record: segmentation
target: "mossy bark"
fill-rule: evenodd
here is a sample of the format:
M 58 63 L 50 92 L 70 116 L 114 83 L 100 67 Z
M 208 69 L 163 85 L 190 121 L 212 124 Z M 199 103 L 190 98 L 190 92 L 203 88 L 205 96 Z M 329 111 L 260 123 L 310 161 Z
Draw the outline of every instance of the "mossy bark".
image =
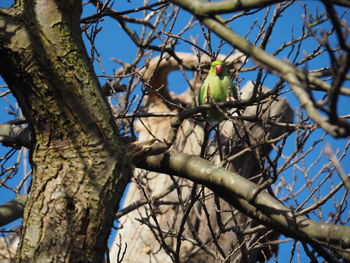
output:
M 30 124 L 34 138 L 31 150 L 31 160 L 33 171 L 31 191 L 25 208 L 22 238 L 18 251 L 17 262 L 102 262 L 107 240 L 118 202 L 129 179 L 124 147 L 118 138 L 118 132 L 114 124 L 111 112 L 103 95 L 87 54 L 82 40 L 79 22 L 81 11 L 81 1 L 30 0 L 18 2 L 10 9 L 0 11 L 0 73 L 12 90 Z

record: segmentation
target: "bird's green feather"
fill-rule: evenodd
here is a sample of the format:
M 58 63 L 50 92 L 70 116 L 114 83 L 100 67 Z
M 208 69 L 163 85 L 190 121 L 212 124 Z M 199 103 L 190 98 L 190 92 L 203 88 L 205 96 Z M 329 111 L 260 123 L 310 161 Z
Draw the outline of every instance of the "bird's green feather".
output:
M 229 88 L 232 96 L 237 100 L 237 91 L 235 86 L 231 80 L 229 76 L 227 68 L 224 62 L 218 60 L 211 63 L 211 67 L 208 74 L 201 87 L 198 96 L 198 101 L 200 105 L 208 103 L 210 99 L 215 102 L 224 102 L 228 99 L 228 94 Z M 225 119 L 223 114 L 216 110 L 208 110 L 206 113 L 206 117 L 208 121 L 213 122 L 220 122 Z M 218 76 L 218 70 L 220 74 Z

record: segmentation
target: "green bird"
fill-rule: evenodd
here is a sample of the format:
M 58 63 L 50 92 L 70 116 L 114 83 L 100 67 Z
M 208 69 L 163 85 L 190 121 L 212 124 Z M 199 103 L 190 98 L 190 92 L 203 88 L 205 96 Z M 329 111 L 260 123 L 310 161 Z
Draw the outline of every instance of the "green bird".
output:
M 198 99 L 199 105 L 206 104 L 211 100 L 215 102 L 226 102 L 229 95 L 229 91 L 233 97 L 237 100 L 237 90 L 235 86 L 231 80 L 228 74 L 228 70 L 224 62 L 219 60 L 217 60 L 211 63 L 211 67 L 208 74 L 201 87 L 198 95 Z M 210 122 L 220 122 L 225 119 L 224 115 L 217 110 L 208 110 L 205 115 L 206 119 Z

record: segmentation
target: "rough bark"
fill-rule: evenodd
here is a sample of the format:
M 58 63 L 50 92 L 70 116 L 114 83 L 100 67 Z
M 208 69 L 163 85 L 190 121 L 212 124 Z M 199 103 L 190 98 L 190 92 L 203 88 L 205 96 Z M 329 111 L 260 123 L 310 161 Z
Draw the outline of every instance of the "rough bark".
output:
M 17 255 L 17 262 L 102 262 L 105 246 L 113 219 L 113 215 L 128 179 L 125 162 L 125 147 L 121 146 L 109 107 L 102 93 L 83 44 L 79 22 L 81 11 L 81 1 L 28 1 L 19 1 L 10 9 L 0 11 L 0 55 L 2 59 L 0 65 L 0 72 L 16 97 L 30 125 L 34 139 L 31 148 L 31 162 L 33 170 L 31 190 L 25 207 L 22 236 Z

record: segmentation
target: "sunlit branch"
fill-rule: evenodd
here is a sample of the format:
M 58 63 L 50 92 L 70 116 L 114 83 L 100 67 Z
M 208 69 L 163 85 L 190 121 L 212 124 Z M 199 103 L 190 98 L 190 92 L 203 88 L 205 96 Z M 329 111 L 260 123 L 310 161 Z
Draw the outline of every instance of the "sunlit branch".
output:
M 203 184 L 213 191 L 236 208 L 258 221 L 262 224 L 270 227 L 279 232 L 296 239 L 305 241 L 314 246 L 318 250 L 319 244 L 324 242 L 330 245 L 346 258 L 350 259 L 350 228 L 345 226 L 325 224 L 321 224 L 311 220 L 303 216 L 295 216 L 294 212 L 264 191 L 260 191 L 253 200 L 254 194 L 257 190 L 257 186 L 250 181 L 236 174 L 214 165 L 208 161 L 196 156 L 170 152 L 164 154 L 147 157 L 145 161 L 139 163 L 138 167 L 157 172 L 164 172 L 186 178 L 198 183 Z M 348 251 L 343 251 L 343 247 L 348 248 Z M 342 243 L 342 248 L 338 246 Z
M 243 1 L 239 0 L 225 0 L 214 2 L 209 2 L 200 0 L 192 1 L 181 0 L 179 1 L 173 1 L 181 5 L 181 2 L 187 2 L 186 5 L 194 14 L 198 14 L 200 16 L 208 16 L 216 14 L 221 14 L 244 10 L 250 10 L 250 9 L 266 7 L 266 6 L 281 2 L 285 2 L 281 0 L 247 0 Z
M 325 117 L 319 112 L 302 83 L 303 82 L 309 83 L 327 91 L 331 89 L 330 85 L 295 68 L 290 64 L 282 61 L 266 52 L 262 49 L 250 43 L 239 35 L 234 32 L 226 25 L 221 22 L 221 18 L 217 17 L 215 18 L 203 17 L 199 14 L 196 13 L 196 9 L 193 9 L 193 5 L 194 1 L 189 2 L 181 0 L 173 0 L 180 6 L 196 15 L 200 21 L 214 32 L 233 46 L 237 48 L 245 54 L 250 56 L 263 66 L 275 73 L 288 82 L 299 101 L 302 107 L 304 107 L 312 120 L 319 124 L 324 130 L 336 137 L 347 137 L 350 133 L 350 125 L 346 120 L 338 118 L 336 122 L 332 121 Z

